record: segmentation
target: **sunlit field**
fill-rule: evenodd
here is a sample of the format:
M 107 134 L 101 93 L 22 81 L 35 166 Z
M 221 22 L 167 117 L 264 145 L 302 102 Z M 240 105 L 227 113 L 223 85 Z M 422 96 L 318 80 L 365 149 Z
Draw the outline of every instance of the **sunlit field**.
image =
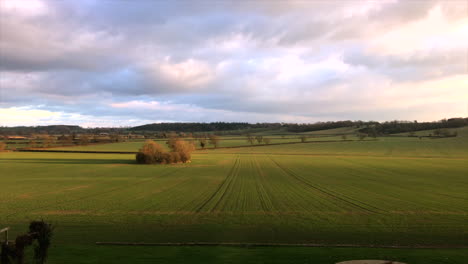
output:
M 334 247 L 339 245 L 358 246 L 459 247 L 467 244 L 468 222 L 468 138 L 464 127 L 458 137 L 437 139 L 398 137 L 385 137 L 370 141 L 312 142 L 293 144 L 200 150 L 194 152 L 192 163 L 169 165 L 137 165 L 132 154 L 6 152 L 0 154 L 0 186 L 0 224 L 12 226 L 12 235 L 22 232 L 31 219 L 45 219 L 57 226 L 50 262 L 61 263 L 68 254 L 80 255 L 84 252 L 93 252 L 105 260 L 123 249 L 118 246 L 97 246 L 94 242 L 159 243 L 175 242 L 309 244 Z M 382 257 L 421 263 L 427 258 L 441 261 L 433 263 L 462 263 L 467 255 L 466 249 L 437 250 L 403 249 L 396 250 L 330 249 L 300 247 L 293 249 L 282 248 L 277 252 L 294 253 L 298 261 L 312 261 L 316 255 L 317 263 L 330 263 L 343 257 L 365 258 Z M 191 247 L 173 248 L 152 248 L 124 247 L 127 252 L 134 252 L 143 259 L 147 256 L 173 257 L 174 262 L 183 263 L 183 254 L 196 254 L 194 262 L 213 263 L 232 258 L 233 263 L 249 259 L 247 263 L 279 263 L 280 258 L 268 248 L 245 249 L 239 248 L 203 248 L 194 252 Z M 126 142 L 70 148 L 100 151 L 136 151 L 143 142 Z M 88 263 L 86 256 L 75 258 L 74 263 Z M 244 146 L 246 141 L 242 138 L 235 141 Z M 216 252 L 225 252 L 219 260 Z M 120 263 L 129 263 L 123 256 Z M 329 251 L 336 255 L 326 257 Z

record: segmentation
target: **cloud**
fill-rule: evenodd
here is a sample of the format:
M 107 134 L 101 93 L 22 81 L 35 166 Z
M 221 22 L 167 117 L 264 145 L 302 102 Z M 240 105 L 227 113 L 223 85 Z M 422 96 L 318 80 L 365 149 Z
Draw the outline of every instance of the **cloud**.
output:
M 467 115 L 466 74 L 468 70 L 468 20 L 466 16 L 468 5 L 465 1 L 342 1 L 334 2 L 312 1 L 225 1 L 208 4 L 204 1 L 177 2 L 163 1 L 56 1 L 36 0 L 27 2 L 5 0 L 0 2 L 0 107 L 13 115 L 24 116 L 25 111 L 44 111 L 57 114 L 45 116 L 40 122 L 48 123 L 109 124 L 140 124 L 158 121 L 267 121 L 308 122 L 347 119 L 417 119 L 432 120 L 446 117 Z M 39 121 L 18 118 L 26 123 Z M 17 124 L 12 118 L 5 124 Z

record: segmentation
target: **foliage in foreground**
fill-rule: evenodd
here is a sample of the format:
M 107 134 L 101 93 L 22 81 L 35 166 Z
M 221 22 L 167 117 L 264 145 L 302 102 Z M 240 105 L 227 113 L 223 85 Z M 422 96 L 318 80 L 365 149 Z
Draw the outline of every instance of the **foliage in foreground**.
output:
M 34 262 L 37 264 L 42 264 L 46 263 L 48 256 L 48 250 L 50 246 L 53 232 L 53 228 L 52 225 L 45 222 L 43 220 L 39 221 L 32 221 L 29 226 L 29 231 L 28 233 L 17 236 L 14 243 L 9 243 L 6 240 L 1 246 L 1 257 L 0 264 L 11 264 L 16 263 L 21 264 L 25 263 L 25 251 L 26 247 L 31 246 L 36 240 L 37 242 L 34 247 Z

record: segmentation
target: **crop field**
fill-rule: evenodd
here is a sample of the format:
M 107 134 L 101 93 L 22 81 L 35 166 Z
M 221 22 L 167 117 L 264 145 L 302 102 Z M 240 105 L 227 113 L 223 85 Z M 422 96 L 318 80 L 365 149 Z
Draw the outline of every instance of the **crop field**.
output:
M 335 156 L 368 156 L 391 157 L 421 157 L 432 158 L 441 157 L 464 158 L 468 157 L 468 134 L 462 134 L 454 138 L 443 138 L 437 139 L 410 137 L 379 137 L 376 141 L 371 140 L 340 142 L 309 142 L 304 144 L 267 146 L 259 148 L 242 148 L 225 150 L 221 149 L 217 152 L 234 153 L 278 154 L 285 154 Z M 468 131 L 465 128 L 462 132 Z
M 138 141 L 123 142 L 108 144 L 95 144 L 79 146 L 54 147 L 53 150 L 89 151 L 118 151 L 125 152 L 136 151 L 143 146 L 145 140 L 140 140 Z M 250 144 L 245 137 L 221 137 L 218 148 L 245 146 L 254 146 L 263 145 L 264 143 L 259 144 L 256 140 L 254 144 Z M 294 143 L 298 143 L 302 140 L 297 136 L 288 136 L 284 138 L 275 136 L 264 137 L 269 138 L 271 144 Z M 308 136 L 307 141 L 339 141 L 343 139 L 338 136 Z M 156 142 L 164 147 L 166 146 L 166 139 L 152 139 Z M 198 140 L 188 139 L 184 140 L 193 140 L 197 148 L 200 148 Z M 210 144 L 208 139 L 205 148 L 215 148 Z M 348 138 L 352 140 L 357 138 L 351 136 L 346 138 Z
M 397 137 L 379 138 L 375 141 L 326 142 L 195 151 L 191 163 L 172 165 L 136 165 L 133 155 L 121 154 L 0 152 L 0 226 L 12 226 L 12 236 L 25 231 L 28 221 L 41 218 L 57 225 L 50 263 L 63 263 L 69 255 L 78 256 L 74 263 L 102 263 L 125 250 L 139 255 L 132 263 L 141 263 L 152 257 L 159 256 L 173 263 L 184 263 L 184 256 L 200 263 L 280 263 L 292 254 L 298 263 L 326 263 L 353 258 L 391 258 L 412 263 L 462 263 L 468 256 L 467 249 L 395 249 L 333 248 L 343 244 L 355 246 L 468 247 L 468 137 L 466 128 L 460 130 L 459 137 L 438 139 Z M 93 245 L 97 242 L 133 242 L 164 243 L 169 242 L 318 244 L 332 248 L 254 248 L 250 249 L 215 247 L 118 247 Z M 102 145 L 87 146 L 109 150 L 136 150 L 141 142 L 125 142 Z M 87 258 L 87 254 L 102 255 L 103 259 Z M 129 263 L 122 255 L 121 263 Z M 217 254 L 224 254 L 221 260 Z

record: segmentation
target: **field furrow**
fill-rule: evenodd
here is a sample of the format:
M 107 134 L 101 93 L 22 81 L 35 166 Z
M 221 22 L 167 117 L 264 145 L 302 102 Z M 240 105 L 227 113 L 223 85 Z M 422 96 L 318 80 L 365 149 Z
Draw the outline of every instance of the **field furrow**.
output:
M 271 160 L 286 174 L 290 176 L 299 182 L 315 190 L 328 196 L 333 199 L 338 200 L 345 203 L 350 205 L 358 209 L 366 211 L 370 213 L 372 213 L 378 214 L 383 213 L 375 210 L 375 209 L 368 208 L 356 203 L 343 198 L 338 195 L 312 184 L 291 170 L 284 166 L 283 166 L 273 159 Z
M 223 181 L 222 181 L 214 192 L 204 201 L 199 205 L 195 211 L 196 212 L 200 212 L 208 209 L 208 211 L 214 211 L 219 205 L 232 183 L 234 179 L 237 175 L 238 170 L 240 161 L 240 157 L 237 157 L 233 165 L 230 169 Z M 211 203 L 215 203 L 212 207 L 208 207 Z

